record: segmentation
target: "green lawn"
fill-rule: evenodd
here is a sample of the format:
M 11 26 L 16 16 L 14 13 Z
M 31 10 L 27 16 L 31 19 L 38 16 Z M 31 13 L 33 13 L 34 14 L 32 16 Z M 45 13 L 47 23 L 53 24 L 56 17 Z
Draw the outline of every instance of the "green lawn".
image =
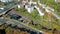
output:
M 24 16 L 28 17 L 33 20 L 40 24 L 44 24 L 45 27 L 45 25 L 48 26 L 49 28 L 50 24 L 48 20 L 47 18 L 49 18 L 47 15 L 46 17 L 44 16 L 44 18 L 43 17 L 43 16 L 40 16 L 35 8 L 35 11 L 34 9 L 32 13 L 28 13 L 25 9 L 19 9 L 17 8 L 15 9 L 17 13 L 22 14 Z M 47 21 L 43 21 L 43 19 L 45 19 L 47 19 Z M 47 24 L 48 24 L 49 25 L 47 25 Z
M 57 25 L 55 19 L 57 19 L 54 16 L 52 17 L 53 18 L 53 21 L 51 22 L 49 21 L 49 18 L 51 18 L 51 16 L 47 14 L 44 15 L 44 16 L 41 16 L 38 14 L 38 11 L 35 9 L 31 13 L 28 13 L 28 11 L 23 8 L 20 9 L 17 8 L 14 9 L 18 13 L 26 17 L 29 17 L 31 19 L 44 26 L 48 28 L 52 28 L 53 30 L 55 28 L 58 26 L 59 27 L 59 25 Z M 50 23 L 52 23 L 50 24 Z M 53 2 L 53 1 L 52 1 Z M 49 4 L 49 3 L 48 4 Z M 52 5 L 52 4 L 51 4 Z M 54 5 L 55 5 L 55 4 Z M 53 6 L 52 6 L 53 7 Z M 55 26 L 56 26 L 56 27 Z

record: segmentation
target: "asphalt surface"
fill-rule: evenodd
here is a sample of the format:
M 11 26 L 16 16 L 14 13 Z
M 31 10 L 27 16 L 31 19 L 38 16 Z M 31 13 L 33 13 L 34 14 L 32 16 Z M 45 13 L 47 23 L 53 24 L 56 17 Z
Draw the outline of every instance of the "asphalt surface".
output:
M 13 19 L 5 18 L 4 20 L 1 18 L 2 22 L 0 21 L 0 23 L 1 23 L 3 24 L 6 23 L 6 24 L 12 24 L 12 26 L 14 26 L 17 25 L 19 28 L 20 26 L 24 26 L 24 28 L 26 28 L 26 29 L 30 29 L 31 31 L 34 31 L 38 33 L 43 33 L 43 31 L 40 30 L 37 30 L 37 29 L 27 25 L 19 21 Z M 3 21 L 4 23 L 2 23 Z M 5 21 L 5 22 L 4 21 Z

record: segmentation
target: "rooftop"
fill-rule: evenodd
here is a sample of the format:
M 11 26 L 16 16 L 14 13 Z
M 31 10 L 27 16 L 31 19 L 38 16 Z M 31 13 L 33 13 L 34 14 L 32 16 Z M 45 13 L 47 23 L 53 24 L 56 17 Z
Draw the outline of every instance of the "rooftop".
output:
M 55 0 L 56 2 L 60 2 L 60 0 Z

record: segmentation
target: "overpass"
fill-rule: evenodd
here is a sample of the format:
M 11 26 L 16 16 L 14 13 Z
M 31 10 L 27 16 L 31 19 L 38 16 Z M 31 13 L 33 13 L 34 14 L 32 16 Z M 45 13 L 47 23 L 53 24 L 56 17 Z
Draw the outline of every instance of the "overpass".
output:
M 0 16 L 6 14 L 10 11 L 17 6 L 19 6 L 17 5 L 19 4 L 15 5 L 11 7 L 7 10 L 0 14 Z

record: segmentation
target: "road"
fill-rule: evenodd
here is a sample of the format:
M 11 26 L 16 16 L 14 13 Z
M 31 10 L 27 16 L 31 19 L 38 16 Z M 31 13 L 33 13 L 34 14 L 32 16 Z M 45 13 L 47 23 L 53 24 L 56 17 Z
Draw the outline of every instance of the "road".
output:
M 18 25 L 16 24 L 21 24 L 26 27 L 29 28 L 33 29 L 31 30 L 35 30 L 39 32 L 40 32 L 40 31 L 27 25 L 23 23 L 14 23 L 11 21 L 6 22 L 9 24 L 13 24 L 14 26 L 14 24 Z M 6 14 L 6 12 L 8 12 L 17 6 L 18 6 L 18 4 L 12 7 L 8 10 L 5 10 L 7 11 L 2 14 Z M 26 19 L 23 15 L 23 18 L 30 21 L 27 17 Z M 37 8 L 37 9 L 41 15 L 41 11 Z M 40 5 L 42 5 L 41 3 Z M 43 5 L 43 7 L 44 7 L 44 6 Z M 12 23 L 10 23 L 10 22 L 11 22 Z
M 20 24 L 24 26 L 26 28 L 27 26 L 27 28 L 37 32 L 43 32 L 41 31 L 36 29 L 31 27 L 32 26 L 29 26 L 23 23 L 17 22 L 16 24 L 16 20 L 14 23 L 12 18 L 11 20 L 9 19 L 7 20 L 10 20 L 5 23 L 9 24 L 16 25 Z M 0 15 L 6 14 L 10 11 L 17 6 L 18 6 L 18 4 L 11 7 L 11 8 L 7 10 L 3 13 Z M 31 21 L 27 18 L 23 17 L 24 18 L 26 18 L 24 19 Z
M 19 5 L 17 4 L 13 6 L 7 10 L 0 14 L 1 15 L 7 14 L 7 13 L 17 6 Z
M 34 27 L 28 26 L 28 24 L 23 23 L 20 21 L 20 19 L 16 21 L 19 21 L 17 24 L 18 24 L 18 27 L 20 27 L 20 25 L 24 26 L 25 28 L 30 29 L 37 32 L 43 32 L 43 31 L 38 30 L 39 29 L 33 28 Z M 28 23 L 31 22 L 31 19 L 28 18 L 21 15 L 21 14 L 18 14 L 18 15 L 22 16 L 22 19 L 29 21 Z M 17 23 L 12 23 L 13 25 Z M 35 21 L 32 22 L 37 23 Z M 12 22 L 12 20 L 10 22 Z M 17 13 L 16 13 L 17 14 Z M 20 22 L 20 23 L 19 23 Z
M 22 25 L 23 26 L 27 29 L 31 29 L 29 30 L 33 31 L 40 33 L 44 33 L 42 32 L 44 31 L 38 30 L 37 29 L 27 25 L 19 21 L 13 19 L 5 18 L 3 19 L 5 20 L 7 24 L 11 24 L 15 26 L 16 25 L 19 27 Z M 1 21 L 0 23 L 2 23 Z M 2 18 L 1 17 L 1 19 L 2 19 Z M 19 25 L 20 26 L 18 26 L 18 25 Z

